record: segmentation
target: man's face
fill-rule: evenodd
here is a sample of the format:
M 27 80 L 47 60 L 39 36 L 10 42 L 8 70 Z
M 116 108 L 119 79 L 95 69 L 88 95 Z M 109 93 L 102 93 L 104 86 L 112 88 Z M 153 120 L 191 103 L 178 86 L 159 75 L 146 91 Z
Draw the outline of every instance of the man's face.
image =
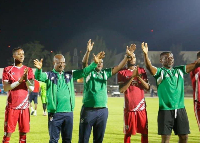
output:
M 168 53 L 164 55 L 163 55 L 161 60 L 160 60 L 163 66 L 167 68 L 169 68 L 173 67 L 174 63 L 173 53 L 172 55 L 172 53 Z
M 13 59 L 14 57 L 16 63 L 17 62 L 23 63 L 25 55 L 24 57 L 24 51 L 21 49 L 20 49 L 18 50 L 13 54 Z
M 99 62 L 96 68 L 97 72 L 98 71 L 102 70 L 103 66 L 103 60 L 100 61 L 102 62 Z
M 58 57 L 54 59 L 54 69 L 58 72 L 62 72 L 65 68 L 65 58 L 61 56 L 62 57 Z
M 134 53 L 133 53 L 132 57 L 128 58 L 128 62 L 127 60 L 128 63 L 128 66 L 135 65 L 136 63 L 136 57 Z

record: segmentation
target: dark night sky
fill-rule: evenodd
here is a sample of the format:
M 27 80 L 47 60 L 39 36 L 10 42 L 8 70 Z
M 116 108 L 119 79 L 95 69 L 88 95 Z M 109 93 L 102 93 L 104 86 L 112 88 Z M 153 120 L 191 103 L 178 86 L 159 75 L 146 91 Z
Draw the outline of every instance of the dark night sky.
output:
M 39 41 L 44 45 L 47 50 L 55 50 L 59 49 L 65 51 L 72 51 L 75 46 L 78 50 L 86 49 L 86 44 L 89 38 L 95 39 L 96 35 L 102 36 L 105 41 L 108 48 L 111 49 L 117 49 L 118 53 L 122 51 L 122 45 L 131 41 L 143 41 L 147 42 L 149 46 L 149 50 L 169 50 L 172 44 L 182 44 L 184 50 L 190 50 L 194 51 L 199 50 L 200 32 L 200 0 L 123 0 L 100 0 L 98 1 L 90 0 L 14 0 L 0 0 L 0 59 L 1 57 L 0 67 L 7 66 L 6 59 L 10 57 L 12 48 L 35 40 Z M 7 45 L 11 45 L 10 49 Z M 74 46 L 70 48 L 70 44 Z

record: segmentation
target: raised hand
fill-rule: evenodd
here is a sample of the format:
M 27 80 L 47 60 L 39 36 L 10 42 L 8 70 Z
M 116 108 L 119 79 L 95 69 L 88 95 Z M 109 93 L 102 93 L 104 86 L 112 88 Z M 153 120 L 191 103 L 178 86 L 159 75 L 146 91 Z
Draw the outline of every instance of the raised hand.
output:
M 126 54 L 127 56 L 131 56 L 132 57 L 133 56 L 133 52 L 130 51 L 128 46 L 127 45 Z
M 138 65 L 134 67 L 132 76 L 135 77 L 139 75 L 138 70 L 139 66 Z
M 34 65 L 37 69 L 41 69 L 42 68 L 42 64 L 43 60 L 42 58 L 40 61 L 37 59 L 34 60 Z
M 148 52 L 148 47 L 147 43 L 142 42 L 141 47 L 143 51 L 143 53 L 147 54 Z
M 20 83 L 24 81 L 27 81 L 28 73 L 28 68 L 25 68 L 24 71 L 24 73 L 20 79 L 19 82 Z
M 134 53 L 134 52 L 136 49 L 136 45 L 135 44 L 131 44 L 128 48 L 130 52 Z
M 106 52 L 103 51 L 99 52 L 96 56 L 93 54 L 95 64 L 96 63 L 100 63 L 103 58 L 105 57 L 105 53 Z
M 93 48 L 94 43 L 93 41 L 92 43 L 90 38 L 87 44 L 87 51 L 90 52 Z

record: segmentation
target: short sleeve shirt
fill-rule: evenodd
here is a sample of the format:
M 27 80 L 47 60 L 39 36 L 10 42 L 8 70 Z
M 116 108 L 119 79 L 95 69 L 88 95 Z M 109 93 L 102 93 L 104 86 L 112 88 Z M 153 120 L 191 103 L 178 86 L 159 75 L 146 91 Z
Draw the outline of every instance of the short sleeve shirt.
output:
M 110 68 L 108 69 L 104 69 L 98 72 L 95 70 L 94 70 L 88 74 L 88 75 L 84 77 L 84 88 L 83 105 L 86 107 L 107 107 L 107 79 L 112 76 L 112 69 Z
M 177 66 L 179 67 L 174 67 L 171 69 L 167 69 L 163 67 L 161 68 L 157 68 L 157 71 L 154 77 L 156 80 L 157 87 L 157 91 L 159 98 L 159 109 L 162 110 L 171 110 L 183 108 L 185 107 L 184 104 L 184 74 L 188 74 L 186 72 L 186 66 Z
M 200 102 L 200 67 L 199 67 L 194 70 L 190 72 L 191 82 L 192 80 L 193 94 L 193 99 L 196 101 Z
M 24 109 L 29 108 L 28 97 L 28 89 L 26 85 L 25 81 L 13 89 L 8 91 L 7 106 L 16 109 Z M 32 69 L 23 65 L 22 67 L 10 66 L 4 68 L 2 80 L 5 81 L 6 81 L 10 84 L 14 83 L 15 82 L 19 81 L 19 79 L 23 76 L 25 68 L 28 68 L 28 79 L 30 80 L 34 79 L 34 77 Z
M 139 111 L 144 110 L 146 105 L 145 104 L 144 95 L 144 91 L 143 87 L 141 83 L 138 79 L 139 78 L 135 77 L 130 85 L 126 91 L 124 92 L 125 106 L 124 108 L 129 111 Z M 119 84 L 123 84 L 129 81 L 133 73 L 133 71 L 129 69 L 125 69 L 118 72 L 118 82 Z M 146 81 L 147 81 L 147 76 L 144 68 L 139 67 L 138 69 L 138 73 L 142 76 L 140 77 Z

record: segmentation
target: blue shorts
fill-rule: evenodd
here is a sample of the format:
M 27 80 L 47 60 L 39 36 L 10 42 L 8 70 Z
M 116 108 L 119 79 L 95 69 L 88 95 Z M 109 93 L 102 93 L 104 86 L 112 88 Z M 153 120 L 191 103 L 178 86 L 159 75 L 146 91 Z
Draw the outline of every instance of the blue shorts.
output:
M 38 104 L 37 97 L 38 99 L 38 92 L 31 92 L 29 96 L 29 102 L 32 103 L 30 102 L 34 101 L 34 104 Z

